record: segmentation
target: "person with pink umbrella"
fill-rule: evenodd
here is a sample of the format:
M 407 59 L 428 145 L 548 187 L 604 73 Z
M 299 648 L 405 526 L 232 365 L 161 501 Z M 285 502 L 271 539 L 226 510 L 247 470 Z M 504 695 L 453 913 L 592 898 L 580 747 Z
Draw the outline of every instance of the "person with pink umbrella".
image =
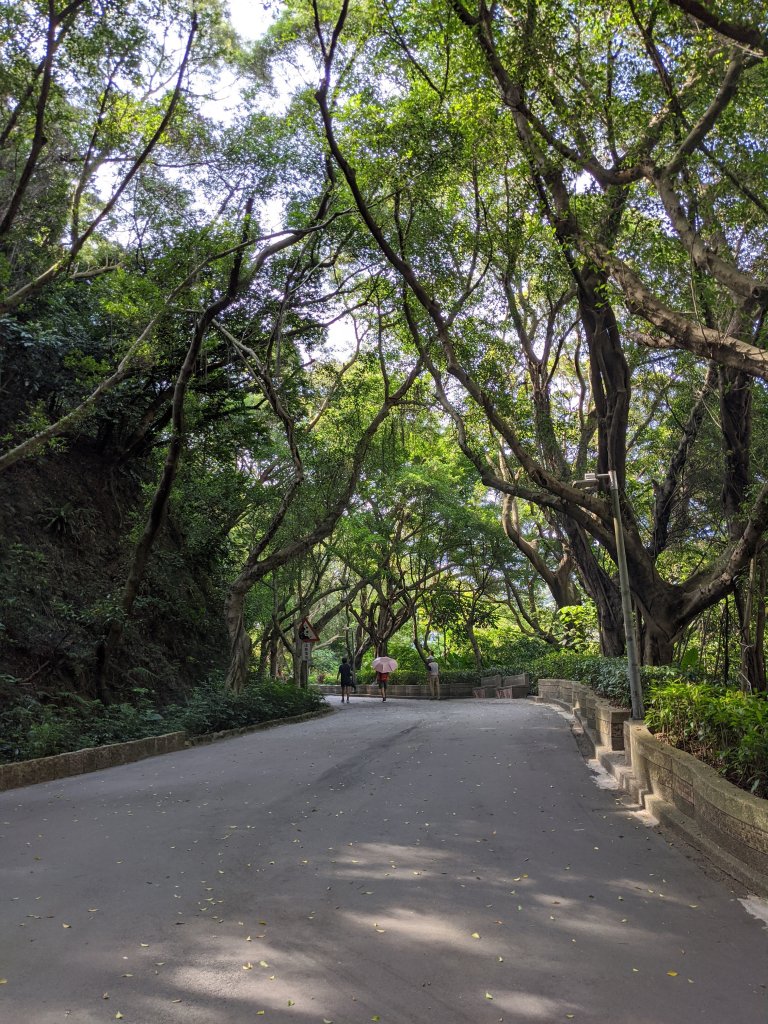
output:
M 382 697 L 382 701 L 386 702 L 387 683 L 389 674 L 397 669 L 398 665 L 397 660 L 385 655 L 374 658 L 371 665 L 376 672 L 376 678 Z

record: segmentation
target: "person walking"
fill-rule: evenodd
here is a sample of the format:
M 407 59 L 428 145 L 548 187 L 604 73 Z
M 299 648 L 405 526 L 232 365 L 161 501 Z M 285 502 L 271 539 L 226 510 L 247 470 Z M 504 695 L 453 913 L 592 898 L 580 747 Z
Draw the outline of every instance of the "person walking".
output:
M 394 671 L 398 668 L 398 664 L 396 660 L 386 655 L 378 655 L 371 663 L 372 667 L 376 673 L 376 678 L 382 697 L 382 701 L 386 702 L 387 696 L 387 683 L 390 673 Z
M 382 697 L 382 701 L 386 702 L 387 698 L 387 685 L 389 673 L 376 670 L 376 678 Z
M 439 666 L 435 658 L 431 654 L 427 659 L 428 682 L 429 686 L 431 700 L 440 700 Z
M 348 661 L 348 657 L 344 656 L 337 672 L 337 677 L 340 678 L 341 688 L 341 703 L 349 703 L 349 697 L 352 686 L 352 668 Z

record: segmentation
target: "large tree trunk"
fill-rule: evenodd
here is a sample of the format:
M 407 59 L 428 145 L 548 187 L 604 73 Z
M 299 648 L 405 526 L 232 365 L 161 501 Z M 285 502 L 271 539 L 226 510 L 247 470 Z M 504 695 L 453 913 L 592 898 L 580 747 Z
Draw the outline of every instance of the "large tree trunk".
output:
M 473 651 L 475 663 L 478 670 L 483 668 L 482 655 L 475 634 L 473 626 L 471 622 L 466 622 L 466 633 Z
M 624 655 L 626 647 L 620 590 L 616 583 L 600 566 L 581 528 L 572 520 L 564 517 L 563 524 L 569 540 L 572 553 L 584 588 L 595 604 L 598 618 L 601 653 L 607 657 L 616 657 Z
M 673 622 L 660 623 L 657 618 L 653 620 L 642 617 L 640 625 L 640 658 L 641 664 L 653 666 L 666 665 L 672 662 L 674 656 L 676 631 Z
M 244 605 L 247 588 L 234 586 L 230 590 L 225 605 L 225 620 L 230 640 L 230 651 L 229 668 L 225 685 L 235 693 L 241 692 L 247 680 L 252 651 L 251 640 L 244 623 Z
M 766 671 L 764 641 L 765 637 L 766 564 L 765 551 L 751 560 L 749 578 L 739 580 L 734 589 L 735 602 L 739 620 L 739 631 L 741 655 L 740 675 L 741 687 L 746 692 L 761 692 L 766 690 Z

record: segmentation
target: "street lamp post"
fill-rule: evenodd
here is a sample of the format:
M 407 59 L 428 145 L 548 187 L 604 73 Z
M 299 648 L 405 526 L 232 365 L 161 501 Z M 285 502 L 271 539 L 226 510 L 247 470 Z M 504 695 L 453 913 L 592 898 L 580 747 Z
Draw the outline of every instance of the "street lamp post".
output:
M 351 652 L 351 681 L 353 690 L 356 690 L 356 635 L 357 627 L 354 625 L 346 627 L 346 634 L 352 633 L 352 642 L 350 644 L 348 635 L 346 638 L 347 649 Z
M 575 482 L 575 486 L 585 489 L 597 489 L 602 481 L 607 481 L 611 496 L 617 559 L 626 641 L 629 685 L 630 689 L 633 719 L 644 719 L 644 709 L 639 668 L 637 641 L 632 614 L 631 598 L 622 524 L 618 482 L 615 470 L 610 470 L 606 473 L 587 473 L 584 480 Z

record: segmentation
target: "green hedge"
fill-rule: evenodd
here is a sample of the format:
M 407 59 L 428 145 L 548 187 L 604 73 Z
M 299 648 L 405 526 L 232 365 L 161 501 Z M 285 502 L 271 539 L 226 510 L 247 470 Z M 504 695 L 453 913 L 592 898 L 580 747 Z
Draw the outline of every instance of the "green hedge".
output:
M 760 797 L 768 798 L 768 699 L 708 683 L 668 682 L 652 687 L 646 699 L 646 723 L 651 731 L 662 736 L 670 743 L 709 764 L 730 781 Z
M 764 798 L 768 798 L 768 700 L 703 679 L 693 671 L 673 666 L 641 667 L 647 727 L 671 744 L 710 765 L 731 782 Z M 573 679 L 589 686 L 616 706 L 631 708 L 626 659 L 579 655 L 565 652 L 534 660 L 529 667 L 534 685 L 542 678 Z
M 155 707 L 144 690 L 134 691 L 134 702 L 106 706 L 98 700 L 86 700 L 67 693 L 46 704 L 29 696 L 0 714 L 0 764 L 48 756 L 85 748 L 138 739 L 183 730 L 194 736 L 273 721 L 317 710 L 325 700 L 315 689 L 300 689 L 292 685 L 252 680 L 241 694 L 233 694 L 216 681 L 195 688 L 184 703 L 164 708 Z
M 471 670 L 448 670 L 440 672 L 440 682 L 446 684 L 479 685 L 480 679 L 480 674 L 476 669 Z M 420 685 L 427 686 L 427 676 L 426 671 L 398 670 L 390 674 L 388 681 L 390 685 Z M 373 685 L 377 682 L 375 672 L 366 671 L 360 671 L 357 676 L 358 685 Z M 338 685 L 337 679 L 326 678 L 326 684 L 333 685 Z

